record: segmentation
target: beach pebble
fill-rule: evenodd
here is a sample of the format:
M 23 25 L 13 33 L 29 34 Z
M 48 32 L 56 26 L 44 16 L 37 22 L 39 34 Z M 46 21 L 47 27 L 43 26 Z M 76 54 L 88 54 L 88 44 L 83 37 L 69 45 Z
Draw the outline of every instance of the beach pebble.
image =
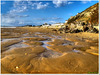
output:
M 16 70 L 17 69 L 20 67 L 16 66 Z
M 24 54 L 27 55 L 27 53 Z

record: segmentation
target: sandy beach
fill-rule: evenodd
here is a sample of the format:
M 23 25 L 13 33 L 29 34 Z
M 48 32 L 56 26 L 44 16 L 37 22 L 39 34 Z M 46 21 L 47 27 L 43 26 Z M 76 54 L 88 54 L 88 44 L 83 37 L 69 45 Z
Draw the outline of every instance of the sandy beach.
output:
M 99 47 L 98 49 L 99 43 L 99 34 L 97 33 L 79 32 L 81 33 L 65 33 L 61 34 L 55 31 L 53 31 L 53 29 L 44 28 L 32 27 L 18 27 L 14 28 L 1 28 L 1 73 L 4 74 L 83 74 L 98 73 L 99 63 L 99 59 L 98 61 L 99 55 Z

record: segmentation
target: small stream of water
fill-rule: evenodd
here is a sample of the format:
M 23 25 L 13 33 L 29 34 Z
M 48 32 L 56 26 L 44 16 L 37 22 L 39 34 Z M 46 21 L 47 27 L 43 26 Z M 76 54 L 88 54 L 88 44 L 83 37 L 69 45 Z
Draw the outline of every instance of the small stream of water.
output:
M 53 40 L 57 38 L 57 39 L 62 39 L 62 37 L 57 36 L 53 35 L 53 38 L 50 37 L 44 36 L 44 34 L 43 33 L 39 33 L 37 32 L 37 34 L 43 34 L 43 36 L 44 38 L 49 38 L 48 40 L 40 41 L 39 42 L 42 42 L 43 44 L 42 47 L 44 47 L 47 51 L 46 51 L 40 54 L 41 57 L 54 57 L 55 58 L 55 57 L 58 57 L 62 55 L 63 54 L 49 49 L 47 48 L 47 46 L 51 46 L 51 45 L 47 44 L 48 42 L 52 42 Z M 23 48 L 23 47 L 29 47 L 29 45 L 23 44 L 23 42 L 26 42 L 27 40 L 23 40 L 23 38 L 32 38 L 32 37 L 25 37 L 26 35 L 28 35 L 27 32 L 24 37 L 21 37 L 21 38 L 10 38 L 10 39 L 2 39 L 2 42 L 13 41 L 13 40 L 22 40 L 21 42 L 14 44 L 13 45 L 9 46 L 10 49 L 9 50 L 13 49 L 13 48 Z M 76 53 L 79 52 L 78 50 L 72 50 L 72 52 L 76 52 Z M 61 45 L 69 45 L 69 43 L 65 43 Z M 37 37 L 40 37 L 40 36 L 37 36 Z M 52 39 L 50 40 L 50 39 Z M 41 35 L 42 36 L 42 35 Z

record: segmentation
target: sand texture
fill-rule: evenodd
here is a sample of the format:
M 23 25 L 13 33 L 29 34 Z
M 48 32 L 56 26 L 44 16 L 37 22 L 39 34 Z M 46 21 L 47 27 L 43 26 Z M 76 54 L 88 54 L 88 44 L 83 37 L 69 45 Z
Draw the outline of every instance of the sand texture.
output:
M 98 73 L 99 67 L 99 61 L 98 59 L 99 55 L 99 51 L 98 44 L 99 46 L 98 40 L 99 34 L 95 33 L 89 33 L 85 32 L 77 33 L 65 33 L 61 34 L 54 31 L 52 31 L 52 29 L 39 28 L 35 27 L 19 27 L 15 28 L 2 28 L 1 31 L 1 73 L 4 74 L 85 74 L 94 73 Z

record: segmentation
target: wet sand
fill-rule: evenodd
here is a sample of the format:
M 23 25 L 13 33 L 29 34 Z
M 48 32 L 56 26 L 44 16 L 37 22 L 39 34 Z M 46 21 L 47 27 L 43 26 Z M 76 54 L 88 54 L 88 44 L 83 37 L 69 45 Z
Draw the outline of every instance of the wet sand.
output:
M 48 29 L 33 27 L 20 27 L 16 28 L 2 28 L 1 31 L 1 71 L 2 74 L 85 74 L 94 73 L 98 73 L 99 61 L 98 62 L 99 53 L 98 44 L 99 46 L 98 40 L 99 34 L 83 32 L 79 33 L 65 33 L 61 34 L 51 30 L 54 30 L 52 29 Z

